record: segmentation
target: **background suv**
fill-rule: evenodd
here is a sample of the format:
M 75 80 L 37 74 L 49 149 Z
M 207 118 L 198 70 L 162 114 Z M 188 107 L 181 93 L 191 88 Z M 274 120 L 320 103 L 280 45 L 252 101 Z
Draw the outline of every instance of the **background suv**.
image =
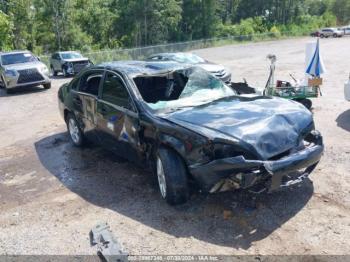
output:
M 343 32 L 344 35 L 350 35 L 350 25 L 346 26 L 339 28 L 339 30 Z
M 327 37 L 325 38 L 332 37 L 342 37 L 343 35 L 343 31 L 339 30 L 335 28 L 324 28 L 320 30 L 319 31 L 318 33 L 321 38 Z
M 38 57 L 34 56 L 31 52 L 27 51 L 14 51 L 10 52 L 0 52 L 0 85 L 8 91 L 12 88 L 24 86 L 32 86 L 43 85 L 45 89 L 49 89 L 51 86 L 51 81 L 49 77 L 49 71 L 46 65 L 40 61 Z
M 85 68 L 91 64 L 90 60 L 87 58 L 82 56 L 79 52 L 71 51 L 67 51 L 63 52 L 57 52 L 52 55 L 50 59 L 50 67 L 51 71 L 54 76 L 57 76 L 58 72 L 62 72 L 65 77 L 79 73 L 81 70 Z

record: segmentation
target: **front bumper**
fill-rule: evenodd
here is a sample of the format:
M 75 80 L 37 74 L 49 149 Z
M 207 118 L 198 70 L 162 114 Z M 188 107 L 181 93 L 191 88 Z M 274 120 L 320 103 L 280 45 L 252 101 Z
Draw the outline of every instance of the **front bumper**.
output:
M 310 146 L 277 160 L 270 160 L 266 161 L 256 160 L 248 160 L 241 156 L 226 158 L 212 161 L 208 163 L 200 165 L 191 165 L 189 168 L 190 172 L 200 185 L 203 190 L 207 192 L 225 191 L 222 188 L 228 189 L 227 184 L 229 184 L 236 189 L 240 188 L 245 189 L 249 189 L 255 192 L 260 192 L 268 190 L 269 192 L 301 182 L 304 179 L 312 172 L 321 158 L 324 148 L 321 135 L 318 133 L 314 143 Z
M 67 69 L 67 73 L 71 75 L 75 75 L 79 73 L 83 70 L 91 65 L 90 61 L 89 63 L 70 63 L 66 64 Z
M 224 75 L 216 75 L 216 77 L 217 77 L 225 83 L 230 83 L 231 81 L 232 76 L 231 73 L 227 72 L 226 71 Z
M 39 86 L 37 85 L 49 84 L 51 81 L 48 74 L 40 73 L 42 77 L 43 78 L 39 81 L 33 81 L 18 83 L 19 77 L 19 75 L 18 74 L 14 76 L 8 76 L 4 75 L 3 77 L 5 81 L 6 90 L 7 89 L 8 89 L 20 87 Z

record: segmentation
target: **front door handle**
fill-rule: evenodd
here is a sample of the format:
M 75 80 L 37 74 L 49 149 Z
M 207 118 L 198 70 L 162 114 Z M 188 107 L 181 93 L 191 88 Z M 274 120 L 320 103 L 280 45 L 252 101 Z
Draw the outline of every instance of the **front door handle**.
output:
M 103 115 L 105 115 L 107 112 L 107 110 L 105 106 L 104 105 L 100 105 L 102 106 L 97 110 Z
M 80 98 L 76 97 L 75 99 L 74 97 L 74 102 L 79 105 L 83 104 L 82 103 L 82 100 Z

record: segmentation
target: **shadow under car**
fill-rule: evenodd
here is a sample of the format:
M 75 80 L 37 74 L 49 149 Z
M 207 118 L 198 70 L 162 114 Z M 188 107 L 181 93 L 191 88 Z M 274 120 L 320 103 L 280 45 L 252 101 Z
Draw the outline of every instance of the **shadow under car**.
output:
M 175 207 L 170 206 L 161 198 L 154 175 L 120 158 L 101 148 L 91 144 L 81 149 L 74 147 L 70 142 L 67 133 L 60 133 L 42 139 L 35 143 L 36 152 L 42 165 L 66 187 L 87 201 L 95 205 L 112 210 L 155 229 L 177 237 L 193 237 L 200 240 L 219 245 L 237 248 L 248 249 L 254 242 L 265 238 L 294 216 L 307 204 L 313 193 L 313 183 L 307 179 L 302 184 L 270 194 L 261 194 L 255 199 L 248 193 L 240 191 L 206 195 L 194 192 L 189 202 L 183 205 Z M 231 215 L 227 217 L 222 216 L 224 212 Z

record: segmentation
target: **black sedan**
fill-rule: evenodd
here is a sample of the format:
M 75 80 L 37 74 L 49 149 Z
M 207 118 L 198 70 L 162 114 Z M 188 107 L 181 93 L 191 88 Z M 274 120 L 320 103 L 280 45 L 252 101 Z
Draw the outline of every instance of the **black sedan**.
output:
M 315 129 L 311 113 L 299 103 L 277 98 L 262 96 L 239 96 L 229 87 L 206 71 L 199 67 L 187 66 L 169 62 L 149 62 L 128 61 L 107 63 L 85 69 L 68 84 L 63 85 L 58 92 L 60 111 L 67 125 L 72 142 L 77 146 L 82 146 L 87 138 L 96 141 L 108 149 L 141 165 L 149 167 L 157 174 L 161 196 L 170 204 L 178 204 L 186 202 L 189 197 L 190 180 L 196 182 L 203 191 L 212 193 L 235 189 L 246 189 L 256 192 L 271 191 L 300 182 L 310 174 L 320 160 L 323 150 L 322 136 Z

